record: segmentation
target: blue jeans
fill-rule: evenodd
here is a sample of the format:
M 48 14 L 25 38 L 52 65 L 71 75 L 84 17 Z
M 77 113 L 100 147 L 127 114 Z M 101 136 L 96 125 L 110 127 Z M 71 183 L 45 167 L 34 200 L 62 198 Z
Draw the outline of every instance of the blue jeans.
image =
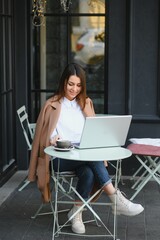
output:
M 60 172 L 67 171 L 74 171 L 76 174 L 78 178 L 78 182 L 76 188 L 77 192 L 85 199 L 87 200 L 90 196 L 90 194 L 94 185 L 94 183 L 98 183 L 99 188 L 101 188 L 111 182 L 111 179 L 105 166 L 104 165 L 103 161 L 74 161 L 70 160 L 60 159 L 60 163 L 59 170 Z M 57 171 L 58 169 L 58 158 L 56 158 L 52 161 L 54 161 L 54 170 Z M 77 195 L 75 199 L 78 199 Z

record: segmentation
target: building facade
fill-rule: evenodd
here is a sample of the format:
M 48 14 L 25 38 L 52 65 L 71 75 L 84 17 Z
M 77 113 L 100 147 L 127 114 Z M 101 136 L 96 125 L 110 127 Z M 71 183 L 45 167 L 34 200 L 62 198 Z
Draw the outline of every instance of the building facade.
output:
M 160 138 L 160 0 L 91 0 L 93 1 L 81 0 L 67 1 L 69 9 L 64 10 L 60 0 L 47 0 L 45 6 L 42 5 L 44 14 L 37 18 L 37 10 L 35 4 L 39 1 L 22 0 L 0 0 L 0 28 L 1 32 L 0 45 L 0 92 L 1 96 L 0 107 L 0 127 L 1 131 L 0 138 L 0 186 L 17 170 L 28 169 L 29 159 L 29 154 L 20 124 L 16 113 L 17 109 L 23 105 L 26 106 L 30 122 L 36 122 L 37 117 L 41 107 L 47 98 L 51 96 L 56 90 L 60 76 L 66 64 L 73 61 L 81 64 L 86 71 L 87 79 L 87 95 L 92 98 L 95 106 L 96 113 L 115 114 L 132 114 L 133 117 L 126 144 L 128 144 L 128 139 L 132 137 L 143 138 L 143 137 Z M 133 158 L 129 165 L 123 164 L 123 170 L 125 175 L 130 175 L 136 166 L 136 164 Z

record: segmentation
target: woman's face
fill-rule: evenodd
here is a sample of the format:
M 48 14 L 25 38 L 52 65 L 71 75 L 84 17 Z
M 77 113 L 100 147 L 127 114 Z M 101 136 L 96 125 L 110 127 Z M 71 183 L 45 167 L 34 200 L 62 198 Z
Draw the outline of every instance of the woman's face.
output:
M 68 80 L 68 81 L 65 87 L 65 97 L 71 101 L 72 100 L 80 93 L 82 88 L 81 83 L 81 82 L 80 78 L 74 75 L 72 75 Z

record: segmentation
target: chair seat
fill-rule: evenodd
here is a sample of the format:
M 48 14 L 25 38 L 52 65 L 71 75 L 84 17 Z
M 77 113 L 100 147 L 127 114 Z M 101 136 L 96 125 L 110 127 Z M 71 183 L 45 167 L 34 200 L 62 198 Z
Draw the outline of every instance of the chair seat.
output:
M 73 171 L 65 171 L 57 173 L 61 176 L 71 177 L 74 176 L 72 177 L 76 176 L 75 172 Z
M 141 144 L 132 144 L 128 145 L 127 149 L 129 149 L 133 154 L 149 156 L 160 156 L 160 147 L 156 146 Z

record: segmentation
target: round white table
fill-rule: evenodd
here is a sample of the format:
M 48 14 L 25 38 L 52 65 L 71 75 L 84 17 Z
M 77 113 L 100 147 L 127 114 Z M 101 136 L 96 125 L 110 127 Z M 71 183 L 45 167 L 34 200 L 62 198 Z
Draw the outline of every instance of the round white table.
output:
M 57 157 L 59 158 L 77 161 L 105 161 L 103 160 L 112 161 L 116 161 L 120 159 L 124 159 L 130 157 L 132 154 L 133 153 L 129 150 L 122 147 L 116 147 L 102 148 L 84 149 L 77 149 L 75 148 L 69 151 L 64 151 L 66 152 L 55 150 L 53 146 L 50 146 L 46 148 L 45 147 L 44 152 L 47 154 L 53 157 Z
M 117 163 L 116 170 L 115 187 L 117 187 L 118 181 L 118 176 L 117 178 L 118 173 L 119 163 L 122 159 L 128 158 L 132 155 L 131 151 L 122 147 L 99 148 L 87 149 L 77 149 L 75 148 L 69 151 L 59 151 L 55 150 L 53 146 L 46 147 L 43 151 L 47 154 L 53 157 L 51 160 L 51 164 L 52 174 L 54 175 L 53 165 L 54 159 L 55 158 L 70 160 L 77 161 L 105 161 L 103 160 L 112 161 L 116 161 Z M 62 229 L 68 222 L 70 220 L 81 210 L 86 206 L 101 223 L 106 230 L 108 231 L 108 235 L 96 235 L 96 237 L 108 237 L 108 236 L 115 240 L 116 238 L 117 226 L 116 213 L 114 216 L 114 229 L 113 234 L 110 232 L 108 228 L 89 204 L 93 198 L 97 194 L 102 190 L 100 189 L 89 199 L 87 201 L 82 198 L 77 192 L 75 188 L 71 186 L 71 188 L 79 197 L 83 203 L 83 204 L 70 218 L 63 226 L 59 227 L 59 225 L 58 224 L 58 229 L 56 232 L 55 229 L 56 224 L 58 218 L 56 214 L 57 214 L 57 206 L 58 202 L 61 203 L 58 200 L 58 193 L 55 194 L 55 209 L 53 229 L 53 234 L 52 238 L 53 240 L 57 233 L 60 234 L 66 234 L 61 231 Z M 59 178 L 54 177 L 53 178 L 55 182 L 55 189 L 58 189 L 59 184 L 58 179 Z M 57 177 L 59 173 L 60 174 L 58 170 Z M 54 192 L 58 192 L 57 190 Z M 74 235 L 76 234 L 72 234 L 70 235 Z

